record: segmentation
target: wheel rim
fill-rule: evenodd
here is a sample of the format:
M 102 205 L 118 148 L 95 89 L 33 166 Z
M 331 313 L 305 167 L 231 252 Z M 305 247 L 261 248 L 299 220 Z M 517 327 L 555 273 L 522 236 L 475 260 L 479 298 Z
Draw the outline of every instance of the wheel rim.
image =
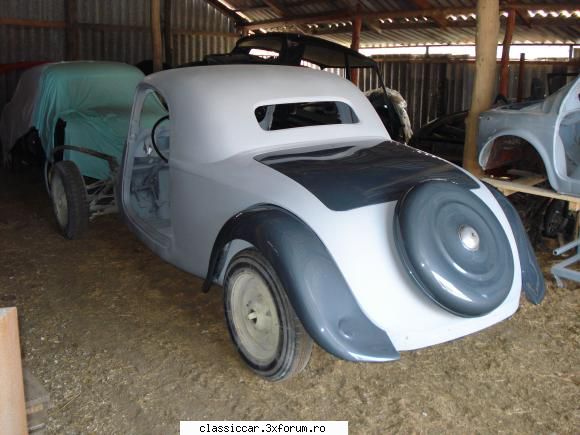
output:
M 57 221 L 61 228 L 65 228 L 68 220 L 68 203 L 64 186 L 62 179 L 57 173 L 52 177 L 51 190 L 51 196 L 56 217 Z
M 280 322 L 275 302 L 266 282 L 258 273 L 252 270 L 244 270 L 234 276 L 231 288 L 231 315 L 233 326 L 236 332 L 242 351 L 250 358 L 260 365 L 267 365 L 276 359 L 281 340 L 280 333 L 281 333 Z

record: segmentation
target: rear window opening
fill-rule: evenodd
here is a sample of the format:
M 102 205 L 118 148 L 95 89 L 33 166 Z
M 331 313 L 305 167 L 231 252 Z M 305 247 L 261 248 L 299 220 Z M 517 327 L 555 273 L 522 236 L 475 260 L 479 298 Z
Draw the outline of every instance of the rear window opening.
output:
M 337 101 L 320 101 L 318 102 L 303 102 L 269 105 L 261 106 L 255 109 L 255 116 L 262 129 L 269 131 L 311 126 L 316 126 L 342 124 L 354 124 L 360 122 L 353 110 L 348 104 Z
M 263 59 L 274 60 L 278 58 L 280 54 L 276 51 L 267 50 L 256 48 L 254 48 L 250 50 L 249 54 L 253 56 L 257 56 L 263 58 Z

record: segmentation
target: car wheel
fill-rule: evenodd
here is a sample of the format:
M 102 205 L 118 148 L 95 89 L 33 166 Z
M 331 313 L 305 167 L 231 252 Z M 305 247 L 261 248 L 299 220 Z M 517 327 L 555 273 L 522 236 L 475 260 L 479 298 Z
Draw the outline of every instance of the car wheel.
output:
M 58 225 L 64 237 L 68 239 L 76 239 L 81 237 L 86 231 L 88 227 L 89 213 L 87 195 L 84 180 L 77 166 L 72 161 L 60 161 L 52 166 L 50 180 L 50 194 L 54 212 Z
M 309 360 L 312 348 L 312 340 L 305 330 L 295 313 L 283 288 L 274 270 L 267 260 L 258 252 L 252 249 L 239 252 L 231 261 L 226 271 L 224 283 L 225 294 L 224 303 L 226 320 L 230 334 L 241 356 L 252 370 L 269 381 L 281 381 L 287 379 L 303 370 Z

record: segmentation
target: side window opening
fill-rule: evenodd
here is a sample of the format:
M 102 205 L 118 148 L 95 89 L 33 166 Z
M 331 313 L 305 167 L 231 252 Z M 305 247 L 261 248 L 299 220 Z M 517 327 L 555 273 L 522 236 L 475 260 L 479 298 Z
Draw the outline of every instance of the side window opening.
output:
M 256 119 L 263 130 L 270 131 L 302 127 L 343 124 L 354 124 L 359 122 L 358 118 L 352 108 L 347 103 L 336 101 L 319 101 L 315 102 L 303 102 L 279 104 L 259 106 L 254 112 Z
M 134 147 L 133 162 L 130 186 L 130 206 L 138 217 L 160 232 L 170 227 L 170 203 L 169 180 L 170 130 L 170 117 L 164 100 L 158 93 L 151 91 L 146 95 L 139 118 L 139 129 L 136 146 Z

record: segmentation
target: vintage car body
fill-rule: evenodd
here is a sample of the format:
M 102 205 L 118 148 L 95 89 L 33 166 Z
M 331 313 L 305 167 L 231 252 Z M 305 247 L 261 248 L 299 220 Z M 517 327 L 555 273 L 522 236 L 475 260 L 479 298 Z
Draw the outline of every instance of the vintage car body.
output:
M 305 365 L 307 349 L 293 369 L 272 369 L 253 363 L 237 335 L 235 308 L 228 304 L 228 295 L 237 291 L 229 275 L 235 260 L 249 248 L 258 252 L 272 268 L 301 324 L 318 344 L 336 356 L 353 361 L 387 361 L 399 358 L 399 352 L 437 344 L 481 330 L 512 315 L 518 307 L 522 286 L 536 303 L 544 297 L 542 276 L 515 211 L 508 202 L 458 167 L 402 144 L 392 142 L 372 105 L 352 83 L 329 73 L 281 66 L 226 65 L 169 70 L 146 77 L 137 90 L 119 187 L 123 215 L 130 229 L 161 258 L 203 279 L 206 291 L 214 282 L 225 287 L 227 324 L 243 358 L 261 375 L 272 380 L 284 379 Z M 336 101 L 335 107 L 349 107 L 351 111 L 337 115 L 341 121 L 323 125 L 273 128 L 268 117 L 286 105 L 315 105 Z M 160 94 L 169 107 L 169 125 L 149 129 L 140 127 L 140 114 L 145 101 L 154 94 Z M 477 220 L 476 227 L 453 223 L 450 214 Z M 449 250 L 440 253 L 437 243 L 450 241 Z M 475 207 L 488 221 L 475 217 L 470 207 Z M 458 210 L 450 203 L 467 200 Z M 254 310 L 247 317 L 256 321 Z
M 63 126 L 61 136 L 64 144 L 76 145 L 120 159 L 126 138 L 133 96 L 136 86 L 145 77 L 137 68 L 126 64 L 114 62 L 76 61 L 43 64 L 30 69 L 23 73 L 12 99 L 3 109 L 0 125 L 0 129 L 4 156 L 7 157 L 16 143 L 32 129 L 36 130 L 43 150 L 48 160 L 52 160 L 53 151 L 57 143 L 59 121 Z M 70 150 L 65 150 L 63 159 L 74 161 L 84 176 L 101 180 L 109 177 L 110 169 L 106 161 Z
M 134 93 L 137 85 L 145 77 L 137 67 L 117 62 L 75 61 L 43 64 L 25 71 L 21 77 L 11 101 L 4 107 L 0 121 L 0 137 L 2 144 L 3 160 L 16 168 L 23 162 L 44 165 L 46 187 L 50 194 L 58 225 L 63 235 L 68 238 L 80 238 L 87 228 L 90 217 L 116 211 L 114 200 L 114 179 L 126 140 Z M 159 102 L 151 101 L 143 117 L 145 123 L 164 114 L 165 110 Z
M 186 64 L 182 66 L 241 64 L 249 64 L 302 66 L 331 71 L 342 75 L 350 80 L 355 74 L 363 80 L 373 83 L 376 88 L 368 91 L 367 96 L 372 103 L 392 138 L 398 141 L 407 143 L 413 135 L 406 102 L 399 92 L 386 87 L 378 64 L 371 58 L 356 51 L 333 42 L 309 35 L 279 32 L 269 32 L 264 34 L 260 33 L 240 38 L 230 53 L 222 54 L 209 54 L 201 61 Z
M 526 146 L 531 146 L 541 158 L 551 187 L 558 192 L 580 196 L 580 75 L 577 78 L 544 100 L 537 102 L 520 103 L 499 107 L 480 114 L 478 139 L 479 161 L 481 167 L 487 170 L 507 165 L 513 162 L 505 158 L 506 154 L 519 158 L 526 153 L 519 152 Z

